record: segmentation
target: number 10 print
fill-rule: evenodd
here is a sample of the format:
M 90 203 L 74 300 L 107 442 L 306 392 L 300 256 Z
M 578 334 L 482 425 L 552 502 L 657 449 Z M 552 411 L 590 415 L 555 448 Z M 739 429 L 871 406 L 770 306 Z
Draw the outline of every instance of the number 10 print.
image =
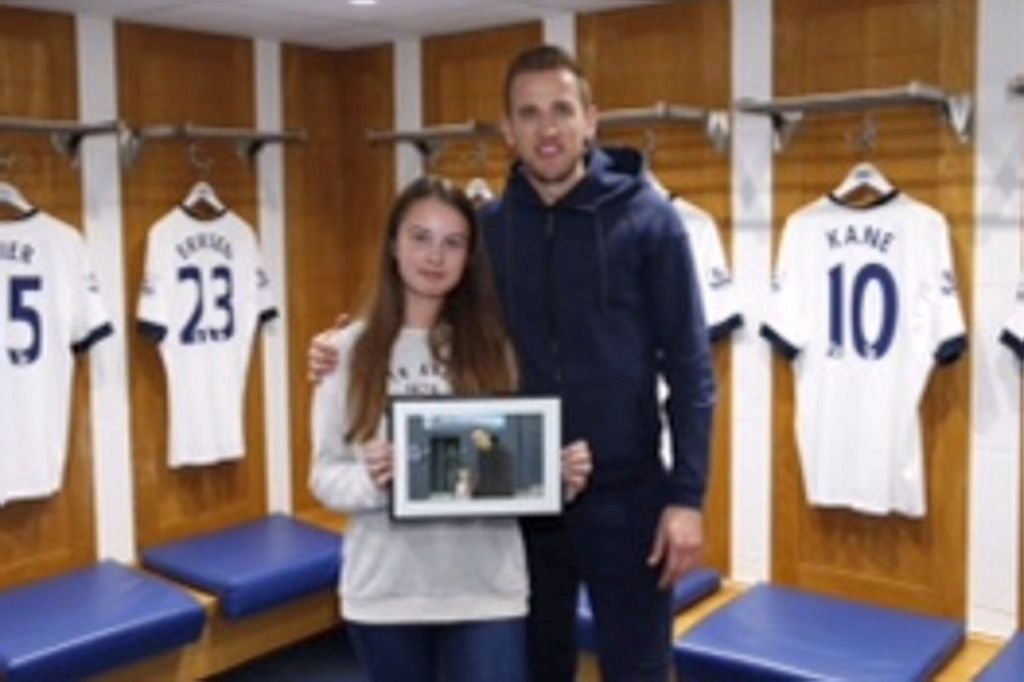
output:
M 843 263 L 829 269 L 829 289 L 830 311 L 829 323 L 830 343 L 828 353 L 829 357 L 840 357 L 844 354 L 846 319 L 848 308 L 854 350 L 865 359 L 879 359 L 885 356 L 894 339 L 899 305 L 897 288 L 891 273 L 883 266 L 877 263 L 864 265 L 854 276 L 849 304 L 846 299 L 845 288 L 846 282 Z M 864 303 L 869 287 L 873 283 L 878 285 L 881 295 L 881 324 L 875 339 L 869 342 L 865 334 Z

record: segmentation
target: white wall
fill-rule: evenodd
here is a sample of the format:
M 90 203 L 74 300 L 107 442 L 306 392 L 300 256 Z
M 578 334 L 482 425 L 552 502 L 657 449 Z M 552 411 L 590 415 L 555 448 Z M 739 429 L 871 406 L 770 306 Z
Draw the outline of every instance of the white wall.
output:
M 284 151 L 281 145 L 267 145 L 259 152 L 257 171 L 260 240 L 266 269 L 276 295 L 279 317 L 264 328 L 262 352 L 264 386 L 268 508 L 272 512 L 290 512 L 292 508 L 292 471 L 289 387 L 287 282 L 285 193 L 284 178 Z M 255 43 L 255 77 L 256 123 L 259 130 L 274 131 L 283 130 L 282 80 L 280 43 L 258 39 Z
M 765 309 L 768 300 L 771 265 L 772 211 L 772 130 L 766 116 L 733 115 L 732 156 L 732 210 L 733 220 L 732 267 L 745 324 L 733 337 L 732 394 L 732 556 L 733 578 L 745 582 L 767 580 L 770 574 L 771 542 L 771 481 L 772 427 L 771 408 L 772 386 L 770 348 L 758 335 L 760 320 L 757 312 Z M 772 95 L 772 3 L 768 0 L 732 0 L 732 44 L 733 96 L 766 99 Z
M 83 200 L 83 226 L 106 306 L 115 330 L 113 335 L 94 346 L 90 353 L 90 398 L 98 554 L 102 558 L 132 561 L 135 555 L 135 534 L 132 498 L 131 435 L 130 431 L 126 336 L 130 320 L 126 314 L 121 182 L 117 140 L 113 135 L 86 137 L 82 146 L 81 173 Z M 76 22 L 76 35 L 79 90 L 79 116 L 82 121 L 97 122 L 118 119 L 114 33 L 112 20 L 78 15 Z
M 394 71 L 395 130 L 407 130 L 420 128 L 423 124 L 422 117 L 422 44 L 419 39 L 403 39 L 394 43 Z M 423 173 L 423 161 L 420 154 L 411 144 L 396 144 L 395 151 L 396 187 L 400 189 Z

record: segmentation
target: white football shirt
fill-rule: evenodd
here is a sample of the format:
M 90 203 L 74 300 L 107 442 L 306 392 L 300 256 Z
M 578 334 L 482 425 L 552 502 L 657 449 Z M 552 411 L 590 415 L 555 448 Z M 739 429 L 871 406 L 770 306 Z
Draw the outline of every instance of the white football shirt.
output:
M 137 314 L 140 330 L 158 341 L 168 385 L 169 427 L 169 462 L 171 466 L 200 465 L 241 458 L 245 451 L 244 430 L 244 394 L 254 334 L 259 324 L 276 316 L 269 281 L 262 264 L 259 246 L 252 228 L 230 210 L 213 220 L 199 220 L 178 207 L 154 224 L 148 235 L 144 278 Z
M 937 210 L 896 191 L 868 207 L 853 209 L 824 196 L 792 214 L 784 226 L 777 258 L 770 308 L 761 333 L 794 362 L 796 386 L 796 437 L 808 501 L 813 505 L 845 507 L 873 515 L 894 512 L 917 518 L 926 514 L 924 466 L 918 408 L 933 363 L 954 361 L 966 347 L 964 320 L 956 290 L 948 223 Z
M 72 353 L 82 351 L 112 332 L 82 235 L 72 227 L 47 214 L 38 211 L 16 221 L 0 221 L 0 506 L 11 500 L 46 497 L 60 489 L 66 462 L 74 359 Z
M 686 231 L 693 261 L 710 340 L 714 342 L 724 339 L 734 330 L 741 326 L 743 321 L 738 305 L 731 275 L 716 222 L 710 213 L 679 197 L 671 198 L 670 193 L 652 173 L 648 172 L 645 177 L 661 195 L 670 199 Z M 670 430 L 666 427 L 664 415 L 660 437 L 660 455 L 666 466 L 671 466 L 673 449 Z M 669 396 L 669 389 L 663 377 L 659 376 L 657 390 L 659 404 L 664 405 Z

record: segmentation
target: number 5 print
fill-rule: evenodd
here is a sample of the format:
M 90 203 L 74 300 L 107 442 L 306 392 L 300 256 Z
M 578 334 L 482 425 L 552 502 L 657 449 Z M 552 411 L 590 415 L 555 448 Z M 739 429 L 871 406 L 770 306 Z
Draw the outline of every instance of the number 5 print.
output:
M 39 313 L 26 299 L 28 293 L 41 291 L 42 285 L 40 276 L 23 276 L 19 277 L 11 277 L 9 281 L 9 295 L 8 318 L 11 322 L 25 325 L 29 328 L 30 340 L 28 344 L 19 348 L 7 346 L 7 353 L 11 363 L 15 365 L 27 365 L 36 361 L 41 353 L 42 331 L 41 319 Z

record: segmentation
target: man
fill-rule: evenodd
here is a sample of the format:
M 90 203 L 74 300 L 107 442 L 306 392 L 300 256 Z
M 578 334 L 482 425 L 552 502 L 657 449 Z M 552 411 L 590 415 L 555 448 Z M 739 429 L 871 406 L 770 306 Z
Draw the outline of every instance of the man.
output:
M 472 431 L 470 436 L 477 451 L 477 473 L 476 484 L 472 492 L 475 497 L 508 497 L 515 493 L 512 465 L 512 455 L 500 442 L 496 435 L 485 429 L 477 428 Z
M 531 582 L 529 634 L 532 682 L 570 682 L 575 674 L 575 613 L 579 582 L 586 584 L 595 616 L 600 664 L 604 678 L 613 682 L 663 681 L 669 678 L 671 623 L 669 588 L 698 562 L 703 543 L 701 507 L 705 488 L 714 392 L 712 363 L 694 269 L 684 232 L 671 205 L 644 181 L 641 157 L 632 151 L 606 153 L 590 147 L 596 130 L 596 113 L 584 75 L 573 59 L 556 47 L 544 46 L 520 53 L 506 72 L 504 136 L 517 155 L 503 197 L 483 211 L 482 219 L 508 326 L 518 355 L 524 393 L 560 395 L 563 406 L 563 439 L 587 441 L 594 459 L 589 488 L 558 518 L 523 519 Z M 666 471 L 658 456 L 659 422 L 655 385 L 660 369 L 672 391 L 666 408 L 675 450 L 671 471 Z
M 601 674 L 609 682 L 666 682 L 670 668 L 670 588 L 698 562 L 703 545 L 702 505 L 706 482 L 714 392 L 712 361 L 698 288 L 686 235 L 672 206 L 644 180 L 642 157 L 631 150 L 603 151 L 592 148 L 597 117 L 584 74 L 572 58 L 555 46 L 529 48 L 514 59 L 506 73 L 503 134 L 516 155 L 503 198 L 484 208 L 481 218 L 509 331 L 516 347 L 523 393 L 557 395 L 562 399 L 563 442 L 587 442 L 588 468 L 575 478 L 574 492 L 589 478 L 588 486 L 560 516 L 523 519 L 531 586 L 528 632 L 532 682 L 572 682 L 576 663 L 575 623 L 579 584 L 586 585 L 594 614 Z M 659 456 L 660 419 L 655 385 L 660 372 L 671 390 L 666 409 L 674 449 L 671 470 L 666 470 Z M 312 375 L 331 362 L 315 344 L 311 352 Z

